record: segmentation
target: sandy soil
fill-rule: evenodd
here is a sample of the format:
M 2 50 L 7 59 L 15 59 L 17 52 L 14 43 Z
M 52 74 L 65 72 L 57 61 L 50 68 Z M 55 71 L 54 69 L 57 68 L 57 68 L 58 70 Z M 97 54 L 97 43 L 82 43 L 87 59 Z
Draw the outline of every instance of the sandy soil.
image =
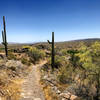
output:
M 39 83 L 40 78 L 39 67 L 43 66 L 46 62 L 47 61 L 44 61 L 39 64 L 35 65 L 34 65 L 32 70 L 30 74 L 29 73 L 28 78 L 27 76 L 23 84 L 22 83 L 22 88 L 21 97 L 23 97 L 19 100 L 45 100 L 43 90 L 42 92 L 42 88 L 40 84 Z

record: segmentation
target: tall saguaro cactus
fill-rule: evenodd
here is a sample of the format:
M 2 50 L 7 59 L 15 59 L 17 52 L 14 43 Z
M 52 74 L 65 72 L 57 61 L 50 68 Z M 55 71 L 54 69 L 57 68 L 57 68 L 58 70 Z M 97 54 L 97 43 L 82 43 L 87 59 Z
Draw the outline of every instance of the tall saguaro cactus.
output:
M 3 42 L 1 43 L 5 46 L 5 50 L 6 58 L 8 56 L 7 43 L 6 30 L 5 17 L 4 15 L 3 18 L 3 25 L 4 31 L 2 31 L 2 36 Z
M 54 70 L 55 61 L 54 57 L 55 58 L 54 45 L 54 32 L 52 32 L 52 42 L 51 42 L 48 40 L 47 40 L 50 45 L 51 43 L 52 47 L 52 51 L 51 62 L 52 69 Z

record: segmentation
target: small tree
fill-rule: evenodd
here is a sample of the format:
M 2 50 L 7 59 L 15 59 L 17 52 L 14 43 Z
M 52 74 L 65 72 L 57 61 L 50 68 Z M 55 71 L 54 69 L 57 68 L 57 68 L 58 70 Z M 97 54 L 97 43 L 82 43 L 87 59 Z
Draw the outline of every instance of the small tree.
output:
M 78 57 L 76 55 L 78 52 L 78 50 L 68 50 L 67 53 L 70 54 L 70 58 L 71 56 L 70 61 L 74 68 L 78 67 L 77 66 L 77 61 Z

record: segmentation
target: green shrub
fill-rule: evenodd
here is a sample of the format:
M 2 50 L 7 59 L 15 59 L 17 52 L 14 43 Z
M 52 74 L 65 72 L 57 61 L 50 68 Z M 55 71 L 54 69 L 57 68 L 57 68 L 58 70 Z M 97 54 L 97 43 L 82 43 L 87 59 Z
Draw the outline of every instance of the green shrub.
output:
M 30 59 L 32 62 L 40 61 L 39 60 L 44 58 L 46 56 L 44 51 L 42 50 L 40 50 L 34 47 L 32 47 L 29 49 L 29 53 Z
M 62 55 L 68 55 L 67 50 L 68 49 L 62 49 L 61 51 Z
M 71 83 L 72 81 L 72 77 L 73 67 L 69 66 L 62 66 L 59 70 L 57 77 L 58 82 L 63 83 L 61 84 Z
M 27 58 L 22 58 L 21 61 L 22 63 L 27 65 L 31 65 L 31 62 L 26 59 Z
M 65 60 L 65 56 L 55 56 L 55 67 L 58 68 L 64 65 L 66 61 Z
M 27 45 L 22 47 L 22 48 L 26 48 L 30 49 L 32 47 Z
M 0 52 L 3 52 L 4 50 L 4 48 L 0 48 Z

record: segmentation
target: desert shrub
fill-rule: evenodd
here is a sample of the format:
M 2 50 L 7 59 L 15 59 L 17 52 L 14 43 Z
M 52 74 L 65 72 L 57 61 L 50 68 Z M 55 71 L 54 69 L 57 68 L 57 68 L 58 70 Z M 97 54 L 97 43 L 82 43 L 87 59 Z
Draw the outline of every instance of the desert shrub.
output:
M 32 47 L 29 49 L 29 53 L 28 53 L 30 57 L 30 59 L 34 64 L 36 61 L 40 61 L 39 60 L 44 58 L 45 56 L 45 52 L 42 50 L 40 50 L 34 47 Z
M 93 86 L 96 88 L 96 93 L 95 91 L 96 95 L 97 96 L 93 96 L 97 99 L 95 100 L 99 100 L 100 98 L 99 94 L 100 92 L 100 42 L 96 42 L 94 43 L 89 47 L 83 45 L 80 49 L 80 52 L 76 55 L 79 57 L 79 61 L 80 65 L 84 68 L 86 75 L 85 79 L 87 79 L 89 86 L 91 86 L 92 87 L 95 81 L 96 85 Z
M 21 58 L 21 62 L 24 64 L 29 65 L 31 65 L 31 62 L 26 58 Z
M 20 95 L 21 89 L 20 91 L 21 85 L 23 81 L 22 77 L 24 77 L 30 73 L 28 72 L 32 69 L 28 66 L 23 65 L 20 61 L 13 60 L 1 59 L 0 62 L 0 97 L 4 98 L 1 100 L 18 100 L 20 99 Z
M 30 49 L 32 47 L 30 46 L 24 46 L 21 48 L 26 48 Z
M 45 71 L 43 72 L 49 72 L 47 71 L 51 70 L 51 65 L 48 63 L 44 64 L 41 68 L 41 70 Z
M 61 100 L 56 93 L 52 91 L 51 87 L 48 85 L 44 87 L 43 88 L 46 100 Z
M 65 56 L 57 56 L 59 55 L 55 56 L 55 67 L 58 68 L 64 65 L 66 61 L 65 60 Z
M 66 64 L 64 63 L 68 62 L 66 60 L 66 58 L 67 57 L 63 56 L 56 55 L 55 58 L 55 68 L 58 68 L 64 65 Z M 49 57 L 48 60 L 48 65 L 51 65 L 51 57 Z
M 62 66 L 59 70 L 57 77 L 58 82 L 62 83 L 63 84 L 71 83 L 72 81 L 72 77 L 73 67 L 66 65 L 68 66 Z
M 0 48 L 0 52 L 3 52 L 4 50 L 4 48 Z
M 13 59 L 16 60 L 16 56 L 11 52 L 8 53 L 8 58 L 9 60 Z
M 13 83 L 11 77 L 9 77 L 8 70 L 3 69 L 1 70 L 0 71 L 0 96 L 4 98 L 3 100 L 8 100 L 9 97 L 9 100 L 18 100 L 20 96 L 19 91 L 20 93 L 20 85 L 19 85 L 14 82 Z
M 67 50 L 68 49 L 62 49 L 61 51 L 62 55 L 68 55 Z
M 48 48 L 47 45 L 43 44 L 37 44 L 35 47 L 38 49 L 47 49 Z
M 20 91 L 20 85 L 15 83 L 15 82 L 10 81 L 9 84 L 6 84 L 8 85 L 3 88 L 6 92 L 5 97 L 4 95 L 5 99 L 6 100 L 19 100 L 20 98 L 20 93 L 21 89 Z

